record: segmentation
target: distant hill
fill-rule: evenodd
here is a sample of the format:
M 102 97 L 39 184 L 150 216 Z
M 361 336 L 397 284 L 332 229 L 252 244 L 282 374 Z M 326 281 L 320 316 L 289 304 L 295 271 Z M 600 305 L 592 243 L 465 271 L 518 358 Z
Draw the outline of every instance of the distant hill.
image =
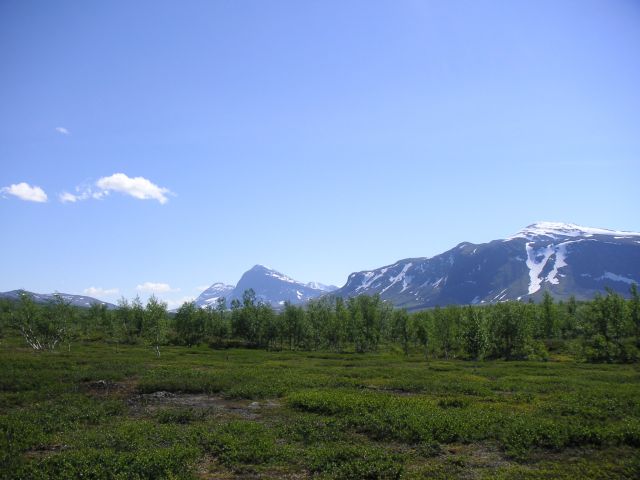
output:
M 116 308 L 117 307 L 113 304 L 96 299 L 92 297 L 62 293 L 58 293 L 61 297 L 75 307 L 86 308 L 90 307 L 93 304 L 105 304 L 109 309 Z M 36 303 L 42 304 L 47 303 L 53 300 L 55 294 L 45 294 L 35 293 L 23 290 L 12 290 L 14 291 L 0 292 L 0 299 L 6 299 L 16 301 L 20 299 L 20 294 L 24 292 L 31 295 Z
M 609 230 L 562 223 L 541 222 L 528 226 L 510 237 L 481 244 L 465 242 L 448 251 L 430 258 L 409 258 L 381 268 L 349 274 L 346 285 L 332 293 L 337 296 L 348 297 L 363 294 L 378 294 L 396 306 L 417 309 L 450 304 L 480 304 L 511 300 L 539 299 L 546 289 L 557 299 L 566 299 L 573 295 L 578 299 L 590 299 L 598 292 L 603 292 L 608 287 L 626 296 L 632 283 L 640 284 L 640 233 Z

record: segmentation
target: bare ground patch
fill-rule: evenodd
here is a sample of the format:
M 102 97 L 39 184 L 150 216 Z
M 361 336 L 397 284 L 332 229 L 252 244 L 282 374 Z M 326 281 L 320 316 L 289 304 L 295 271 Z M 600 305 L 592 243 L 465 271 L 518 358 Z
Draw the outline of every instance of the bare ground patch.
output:
M 506 458 L 504 454 L 498 446 L 491 443 L 472 443 L 470 444 L 457 444 L 443 445 L 439 453 L 429 458 L 407 465 L 407 471 L 413 474 L 423 475 L 426 479 L 430 477 L 439 478 L 453 478 L 471 480 L 483 478 L 487 475 L 515 464 Z
M 140 394 L 132 396 L 127 401 L 134 414 L 152 413 L 165 408 L 182 408 L 205 412 L 215 415 L 228 415 L 250 420 L 257 420 L 267 411 L 272 410 L 280 406 L 278 402 L 271 400 L 257 401 L 230 399 L 217 395 L 178 393 L 163 391 L 159 391 L 147 394 Z
M 242 472 L 230 470 L 217 463 L 216 459 L 211 456 L 206 456 L 197 466 L 194 473 L 198 479 L 207 480 L 227 480 L 231 479 L 252 480 L 282 479 L 289 480 L 300 480 L 309 478 L 308 472 L 304 471 L 292 471 L 286 467 L 280 468 L 274 467 L 262 469 L 259 471 L 246 471 Z
M 106 380 L 100 380 L 81 383 L 80 390 L 90 395 L 98 397 L 113 396 L 113 397 L 122 398 L 130 397 L 136 390 L 138 382 L 137 379 L 132 378 L 117 382 Z

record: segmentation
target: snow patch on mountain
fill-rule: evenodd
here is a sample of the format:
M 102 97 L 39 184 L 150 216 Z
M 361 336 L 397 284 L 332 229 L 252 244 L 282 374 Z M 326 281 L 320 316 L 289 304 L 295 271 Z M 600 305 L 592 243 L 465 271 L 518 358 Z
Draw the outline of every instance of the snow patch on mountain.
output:
M 278 272 L 273 270 L 269 270 L 266 274 L 267 275 L 277 279 L 284 282 L 291 283 L 300 283 L 295 280 L 285 275 L 281 274 Z
M 565 276 L 559 273 L 559 269 L 567 266 L 567 249 L 568 245 L 589 240 L 583 239 L 580 239 L 563 242 L 555 245 L 551 244 L 535 250 L 535 242 L 528 242 L 526 245 L 527 258 L 526 263 L 529 270 L 530 281 L 528 291 L 530 295 L 540 290 L 542 282 L 546 280 L 549 284 L 558 285 L 559 283 L 558 276 Z M 540 275 L 552 255 L 555 257 L 554 263 L 547 276 L 541 279 Z
M 564 242 L 559 244 L 554 247 L 555 251 L 555 261 L 552 269 L 547 276 L 546 279 L 550 284 L 558 285 L 559 281 L 557 277 L 559 274 L 559 269 L 563 267 L 567 266 L 566 260 L 567 254 L 567 247 L 569 244 L 576 243 L 583 240 L 577 240 L 575 241 L 570 241 Z
M 381 272 L 377 276 L 374 271 L 363 272 L 364 277 L 360 286 L 356 288 L 356 292 L 362 290 L 369 288 L 372 284 L 374 282 L 378 279 L 382 277 L 390 268 L 386 267 L 379 271 Z
M 402 280 L 405 280 L 405 277 L 408 269 L 412 266 L 412 262 L 409 262 L 404 266 L 402 270 L 398 275 L 389 277 L 390 284 L 381 291 L 381 293 L 383 293 L 397 283 Z M 406 290 L 407 286 L 406 282 L 405 281 L 403 291 Z
M 554 253 L 554 249 L 552 243 L 543 248 L 537 249 L 533 247 L 533 242 L 528 242 L 526 246 L 527 257 L 526 264 L 529 269 L 529 276 L 530 280 L 528 289 L 528 293 L 532 294 L 540 290 L 541 284 L 543 280 L 540 275 L 546 264 L 550 256 Z

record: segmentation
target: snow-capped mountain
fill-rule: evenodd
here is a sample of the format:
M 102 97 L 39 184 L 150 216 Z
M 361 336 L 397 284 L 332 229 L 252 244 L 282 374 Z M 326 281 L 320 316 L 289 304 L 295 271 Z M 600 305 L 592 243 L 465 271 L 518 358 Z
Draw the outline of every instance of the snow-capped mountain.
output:
M 75 307 L 88 308 L 93 304 L 104 304 L 110 309 L 116 307 L 113 304 L 99 300 L 95 298 L 86 296 L 58 293 L 58 295 Z M 21 293 L 25 293 L 30 294 L 35 302 L 41 304 L 47 303 L 54 300 L 54 294 L 43 294 L 35 293 L 23 290 L 12 290 L 14 291 L 0 292 L 0 299 L 7 299 L 13 301 L 19 300 Z
M 451 304 L 477 304 L 519 299 L 539 298 L 546 289 L 557 298 L 565 299 L 572 295 L 579 299 L 591 299 L 596 292 L 602 292 L 607 287 L 626 295 L 632 283 L 640 284 L 640 233 L 608 230 L 564 223 L 538 222 L 525 228 L 510 237 L 482 244 L 462 243 L 450 250 L 431 258 L 414 258 L 401 260 L 394 264 L 370 271 L 352 273 L 343 287 L 333 293 L 345 297 L 363 294 L 378 294 L 395 305 L 415 309 Z
M 214 305 L 218 297 L 225 297 L 228 307 L 233 299 L 241 300 L 245 290 L 253 289 L 258 300 L 276 307 L 281 307 L 287 300 L 293 304 L 299 304 L 335 290 L 338 287 L 328 286 L 315 282 L 304 283 L 293 279 L 277 271 L 261 265 L 256 265 L 244 273 L 235 287 L 220 283 L 216 283 L 202 293 L 196 300 L 196 304 L 201 307 L 205 307 L 209 305 Z
M 219 282 L 212 285 L 200 294 L 196 300 L 197 305 L 201 307 L 205 307 L 210 305 L 215 306 L 218 299 L 223 298 L 228 299 L 233 291 L 235 287 L 231 285 L 227 285 Z

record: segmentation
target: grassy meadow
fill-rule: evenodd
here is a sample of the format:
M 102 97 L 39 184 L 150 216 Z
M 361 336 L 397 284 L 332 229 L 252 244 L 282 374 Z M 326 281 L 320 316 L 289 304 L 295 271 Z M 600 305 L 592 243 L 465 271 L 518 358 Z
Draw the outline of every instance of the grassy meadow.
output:
M 406 478 L 519 479 L 640 478 L 640 370 L 638 365 L 587 364 L 554 355 L 547 362 L 435 360 L 427 362 L 419 351 L 405 356 L 400 350 L 371 353 L 274 352 L 244 349 L 215 350 L 207 347 L 165 347 L 158 359 L 149 347 L 85 343 L 51 352 L 35 352 L 17 338 L 4 338 L 0 347 L 0 477 L 4 479 L 110 479 L 339 478 L 345 479 Z

